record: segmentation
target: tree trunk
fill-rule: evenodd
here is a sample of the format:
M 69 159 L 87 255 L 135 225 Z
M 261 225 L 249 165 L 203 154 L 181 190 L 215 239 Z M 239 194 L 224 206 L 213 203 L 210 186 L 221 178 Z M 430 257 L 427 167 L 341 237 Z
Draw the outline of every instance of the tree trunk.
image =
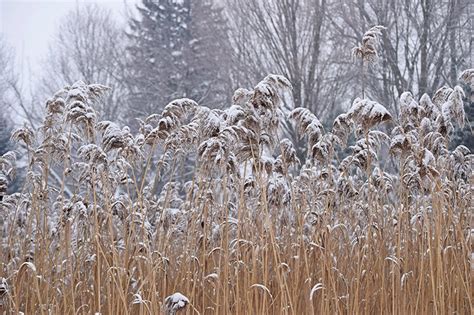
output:
M 426 93 L 427 89 L 428 67 L 428 35 L 430 23 L 430 0 L 422 0 L 421 4 L 422 8 L 423 20 L 423 26 L 422 35 L 420 41 L 420 52 L 421 50 L 420 59 L 420 65 L 419 88 L 419 96 Z

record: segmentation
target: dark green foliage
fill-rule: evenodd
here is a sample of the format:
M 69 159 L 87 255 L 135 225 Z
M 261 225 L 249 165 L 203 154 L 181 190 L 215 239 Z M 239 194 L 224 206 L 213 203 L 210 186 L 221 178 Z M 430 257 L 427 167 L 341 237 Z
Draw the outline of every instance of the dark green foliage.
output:
M 129 78 L 132 116 L 143 116 L 156 112 L 174 99 L 185 97 L 193 99 L 203 105 L 214 107 L 221 107 L 226 98 L 229 76 L 227 61 L 230 55 L 229 50 L 230 45 L 223 45 L 227 40 L 227 27 L 221 11 L 213 6 L 211 1 L 169 0 L 161 0 L 155 1 L 145 0 L 138 6 L 139 16 L 130 20 L 130 32 L 127 34 L 130 40 L 128 51 L 130 59 L 130 74 Z
M 10 136 L 13 130 L 12 124 L 6 114 L 0 114 L 0 156 L 10 151 L 14 151 L 16 148 L 15 144 L 10 140 Z M 13 178 L 9 178 L 8 190 L 6 191 L 9 193 L 17 192 L 21 189 L 21 185 L 24 176 L 22 167 L 17 167 L 15 176 Z M 17 155 L 17 159 L 21 157 Z

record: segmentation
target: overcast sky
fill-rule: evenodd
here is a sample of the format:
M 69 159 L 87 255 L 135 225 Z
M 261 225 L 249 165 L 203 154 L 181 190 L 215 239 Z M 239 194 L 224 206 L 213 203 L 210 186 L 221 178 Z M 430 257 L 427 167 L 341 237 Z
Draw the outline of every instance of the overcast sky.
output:
M 4 36 L 9 45 L 15 50 L 16 58 L 16 70 L 25 77 L 33 76 L 38 69 L 41 60 L 46 54 L 50 40 L 55 34 L 62 17 L 77 6 L 83 5 L 86 3 L 95 3 L 111 10 L 118 20 L 125 20 L 126 7 L 131 8 L 138 0 L 0 0 L 0 31 Z M 28 85 L 28 79 L 24 77 L 23 83 Z

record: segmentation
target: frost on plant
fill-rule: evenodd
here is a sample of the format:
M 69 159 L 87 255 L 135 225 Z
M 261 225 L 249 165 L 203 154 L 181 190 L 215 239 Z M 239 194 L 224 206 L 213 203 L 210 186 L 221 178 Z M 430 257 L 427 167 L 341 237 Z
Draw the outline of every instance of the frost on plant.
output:
M 184 309 L 189 303 L 189 301 L 187 297 L 182 294 L 178 292 L 175 293 L 167 297 L 166 298 L 164 302 L 164 313 L 168 315 L 171 315 L 175 314 L 180 310 Z

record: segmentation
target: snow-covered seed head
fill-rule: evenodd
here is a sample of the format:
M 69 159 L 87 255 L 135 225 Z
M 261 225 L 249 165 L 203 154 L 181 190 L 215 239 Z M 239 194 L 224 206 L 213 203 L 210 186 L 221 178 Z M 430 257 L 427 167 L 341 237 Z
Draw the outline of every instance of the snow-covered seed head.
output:
M 336 118 L 333 123 L 332 133 L 340 139 L 343 144 L 347 144 L 347 139 L 351 131 L 351 124 L 349 115 L 347 113 L 343 113 L 336 117 Z
M 366 62 L 372 63 L 376 61 L 378 57 L 378 54 L 376 46 L 378 42 L 379 38 L 382 34 L 382 31 L 386 29 L 384 26 L 377 25 L 368 30 L 363 36 L 362 41 L 359 45 L 353 48 L 352 53 L 356 58 L 359 58 Z
M 7 295 L 9 291 L 9 287 L 6 279 L 2 277 L 0 279 L 0 306 L 2 306 L 4 302 L 5 298 Z
M 13 151 L 9 151 L 0 156 L 0 197 L 6 194 L 8 186 L 11 180 L 15 177 L 16 173 L 15 163 L 16 161 L 16 153 Z
M 178 292 L 175 293 L 165 298 L 164 305 L 164 313 L 167 315 L 172 315 L 176 314 L 179 310 L 184 309 L 189 303 L 189 301 L 187 297 L 182 294 Z
M 158 122 L 158 127 L 160 131 L 169 131 L 177 127 L 191 114 L 199 107 L 197 103 L 191 99 L 185 98 L 177 99 L 171 102 L 167 105 L 165 107 Z
M 34 140 L 34 133 L 32 129 L 25 124 L 24 126 L 17 129 L 12 133 L 11 138 L 13 140 L 17 142 L 22 142 L 28 146 L 31 146 Z
M 306 136 L 308 140 L 308 151 L 320 140 L 323 132 L 323 126 L 319 120 L 309 109 L 298 107 L 291 111 L 288 117 L 296 122 L 297 130 L 301 138 Z
M 465 121 L 465 116 L 464 105 L 463 100 L 465 96 L 463 89 L 459 86 L 456 86 L 449 95 L 447 99 L 444 103 L 441 108 L 441 112 L 443 116 L 446 121 L 450 121 L 454 120 L 463 129 Z
M 462 72 L 460 76 L 460 78 L 465 84 L 469 85 L 472 91 L 474 91 L 474 68 L 470 68 L 472 69 L 467 69 Z
M 361 126 L 365 130 L 367 130 L 374 126 L 383 122 L 388 121 L 392 119 L 392 117 L 385 107 L 380 104 L 376 102 L 365 99 L 356 98 L 353 103 L 352 107 L 347 113 L 350 118 L 357 124 Z

